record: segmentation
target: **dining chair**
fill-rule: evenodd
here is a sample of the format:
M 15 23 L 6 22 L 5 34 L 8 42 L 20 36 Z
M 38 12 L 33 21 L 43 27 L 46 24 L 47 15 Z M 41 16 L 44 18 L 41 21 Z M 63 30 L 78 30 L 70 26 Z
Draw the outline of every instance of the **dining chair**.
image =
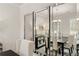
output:
M 79 44 L 77 44 L 77 50 L 76 48 L 77 53 L 77 57 L 79 53 Z
M 57 40 L 55 38 L 53 41 L 53 51 L 55 52 L 55 56 L 56 56 L 58 51 L 58 47 Z
M 64 46 L 64 49 L 67 49 L 69 52 L 70 57 L 73 51 L 73 47 L 74 35 L 69 35 L 68 39 Z
M 1 42 L 0 44 L 0 54 L 2 52 L 3 48 L 3 44 Z
M 76 47 L 77 57 L 79 54 L 79 38 L 77 36 L 77 42 Z
M 53 46 L 52 52 L 56 54 L 54 55 L 57 56 L 60 51 L 61 46 L 59 46 L 57 41 L 57 37 L 53 38 L 53 44 L 52 42 Z
M 76 49 L 77 55 L 78 57 L 79 53 L 79 40 L 77 39 Z

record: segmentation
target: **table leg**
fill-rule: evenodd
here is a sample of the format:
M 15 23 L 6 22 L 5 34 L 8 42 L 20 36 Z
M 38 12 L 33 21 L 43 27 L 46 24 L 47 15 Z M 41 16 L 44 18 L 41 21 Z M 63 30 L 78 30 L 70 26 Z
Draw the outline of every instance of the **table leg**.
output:
M 62 56 L 64 56 L 64 42 L 62 45 Z

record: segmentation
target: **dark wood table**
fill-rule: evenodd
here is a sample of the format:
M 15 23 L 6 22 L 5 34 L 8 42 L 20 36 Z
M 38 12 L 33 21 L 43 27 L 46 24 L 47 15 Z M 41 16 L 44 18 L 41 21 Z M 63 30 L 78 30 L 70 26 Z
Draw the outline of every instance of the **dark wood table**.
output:
M 61 53 L 63 57 L 64 55 L 64 44 L 67 42 L 64 40 L 59 40 L 57 41 L 59 46 L 60 44 L 61 46 L 62 53 Z
M 64 45 L 65 41 L 58 40 L 57 42 L 60 47 L 61 44 L 61 52 L 62 50 L 61 55 L 64 56 Z M 53 44 L 52 40 L 51 43 Z
M 62 50 L 62 54 L 61 52 L 62 56 L 64 56 L 64 42 L 58 42 L 59 45 L 61 45 Z
M 0 56 L 20 56 L 18 54 L 11 50 L 6 50 L 8 51 L 5 51 L 1 53 L 0 52 Z

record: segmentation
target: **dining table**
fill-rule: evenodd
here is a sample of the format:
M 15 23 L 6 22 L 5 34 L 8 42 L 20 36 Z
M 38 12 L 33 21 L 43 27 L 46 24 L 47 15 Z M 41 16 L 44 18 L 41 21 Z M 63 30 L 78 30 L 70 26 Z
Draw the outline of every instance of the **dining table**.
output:
M 57 40 L 58 45 L 61 45 L 61 52 L 62 50 L 61 55 L 64 56 L 64 44 L 67 42 L 63 40 Z
M 57 40 L 58 46 L 61 46 L 61 55 L 64 56 L 64 44 L 67 42 L 63 40 Z M 52 40 L 51 43 L 53 44 Z

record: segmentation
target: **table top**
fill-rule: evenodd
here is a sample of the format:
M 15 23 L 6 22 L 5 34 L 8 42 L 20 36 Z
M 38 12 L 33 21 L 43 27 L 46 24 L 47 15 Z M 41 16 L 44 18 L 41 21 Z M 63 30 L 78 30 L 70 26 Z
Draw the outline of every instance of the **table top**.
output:
M 57 40 L 57 42 L 65 43 L 67 41 L 61 40 Z
M 57 40 L 57 42 L 64 43 L 67 41 L 61 40 Z M 52 42 L 52 41 L 51 40 L 51 42 Z
M 20 56 L 18 54 L 11 50 L 6 50 L 8 51 L 5 51 L 1 53 L 0 52 L 0 56 Z

